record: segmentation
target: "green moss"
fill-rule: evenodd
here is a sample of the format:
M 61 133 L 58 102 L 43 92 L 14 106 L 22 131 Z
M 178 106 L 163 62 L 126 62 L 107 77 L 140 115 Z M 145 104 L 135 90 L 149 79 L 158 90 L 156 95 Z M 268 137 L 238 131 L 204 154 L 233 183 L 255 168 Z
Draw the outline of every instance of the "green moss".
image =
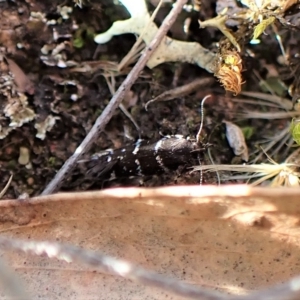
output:
M 253 136 L 254 132 L 254 128 L 250 126 L 248 127 L 244 127 L 243 126 L 242 131 L 246 140 L 248 140 Z
M 293 119 L 290 126 L 290 132 L 294 141 L 298 144 L 296 145 L 300 145 L 300 125 L 299 120 L 295 119 Z
M 52 167 L 55 166 L 56 160 L 56 158 L 54 157 L 49 157 L 48 162 L 48 166 Z
M 74 47 L 79 49 L 83 47 L 88 40 L 91 40 L 91 42 L 94 38 L 95 33 L 93 28 L 87 27 L 87 26 L 83 24 L 75 33 L 73 37 L 73 41 L 72 42 Z
M 79 48 L 79 49 L 83 47 L 84 45 L 84 39 L 83 41 L 82 37 L 77 37 L 79 38 L 75 38 L 73 41 L 73 45 L 75 48 Z

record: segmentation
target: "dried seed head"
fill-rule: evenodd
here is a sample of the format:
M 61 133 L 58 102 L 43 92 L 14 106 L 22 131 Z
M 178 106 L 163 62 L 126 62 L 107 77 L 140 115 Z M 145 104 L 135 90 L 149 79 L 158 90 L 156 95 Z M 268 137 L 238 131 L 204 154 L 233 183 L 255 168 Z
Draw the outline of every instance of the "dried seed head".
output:
M 241 92 L 242 79 L 241 75 L 242 67 L 242 61 L 238 53 L 236 52 L 231 51 L 227 51 L 227 52 L 221 55 L 221 57 L 219 65 L 215 74 L 215 75 L 219 80 L 226 90 L 233 92 L 235 96 Z

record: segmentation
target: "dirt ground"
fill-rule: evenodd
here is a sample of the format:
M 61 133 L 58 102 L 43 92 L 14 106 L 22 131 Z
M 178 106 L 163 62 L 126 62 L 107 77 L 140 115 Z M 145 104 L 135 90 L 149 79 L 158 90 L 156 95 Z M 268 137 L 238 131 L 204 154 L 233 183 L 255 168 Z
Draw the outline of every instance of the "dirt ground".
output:
M 70 1 L 46 1 L 28 0 L 24 1 L 0 1 L 0 38 L 0 102 L 1 106 L 0 129 L 0 172 L 2 189 L 13 174 L 12 182 L 4 197 L 15 198 L 25 195 L 39 195 L 66 160 L 70 157 L 86 135 L 111 98 L 111 93 L 106 80 L 114 79 L 115 90 L 121 84 L 130 68 L 117 72 L 117 65 L 135 43 L 135 37 L 129 34 L 115 37 L 107 44 L 97 45 L 93 39 L 95 34 L 107 30 L 115 20 L 128 18 L 127 12 L 121 5 L 117 6 L 111 1 L 85 1 L 82 9 Z M 243 130 L 251 133 L 246 136 L 251 162 L 257 155 L 258 146 L 269 137 L 278 135 L 282 129 L 289 125 L 291 118 L 274 120 L 243 118 L 238 114 L 256 109 L 273 113 L 277 108 L 239 101 L 246 96 L 233 97 L 232 93 L 226 93 L 216 78 L 211 84 L 189 95 L 153 105 L 146 112 L 145 105 L 149 100 L 167 90 L 190 82 L 198 78 L 213 77 L 213 75 L 194 65 L 183 63 L 166 63 L 152 69 L 146 67 L 124 101 L 124 105 L 141 130 L 137 130 L 131 120 L 120 110 L 116 111 L 112 119 L 86 158 L 98 151 L 108 148 L 119 148 L 141 137 L 147 140 L 157 140 L 163 135 L 179 134 L 195 137 L 201 120 L 200 105 L 202 98 L 209 94 L 213 96 L 205 102 L 204 127 L 202 133 L 203 143 L 209 145 L 214 163 L 228 164 L 242 162 L 234 154 L 226 141 L 224 120 L 236 122 Z M 260 83 L 271 76 L 277 80 L 275 86 L 284 85 L 279 94 L 291 101 L 296 93 L 289 95 L 289 87 L 294 84 L 293 89 L 297 92 L 297 56 L 289 66 L 280 64 L 281 51 L 275 35 L 268 32 L 262 36 L 263 43 L 256 46 L 249 45 L 243 49 L 243 91 L 256 92 L 265 92 Z M 200 29 L 197 20 L 204 20 L 215 17 L 216 1 L 202 1 L 202 8 L 200 12 L 183 13 L 169 33 L 172 38 L 200 42 L 203 46 L 213 50 L 223 34 L 214 28 Z M 80 165 L 64 185 L 63 190 L 80 190 L 100 188 L 110 186 L 141 185 L 141 178 L 122 178 L 110 183 L 85 180 L 85 167 Z M 156 186 L 172 184 L 197 184 L 200 179 L 199 173 L 191 173 L 187 171 L 143 178 L 143 186 Z M 299 32 L 278 24 L 277 28 L 291 57 L 295 57 L 299 48 Z M 289 149 L 279 149 L 272 158 L 280 163 L 287 157 Z M 187 16 L 192 21 L 188 35 L 179 29 Z M 215 174 L 204 174 L 203 183 L 217 183 Z M 166 5 L 156 19 L 158 25 L 171 8 Z M 295 24 L 298 8 L 294 8 L 286 19 Z M 203 153 L 203 164 L 211 163 L 208 154 Z M 153 5 L 149 2 L 149 10 L 153 10 Z

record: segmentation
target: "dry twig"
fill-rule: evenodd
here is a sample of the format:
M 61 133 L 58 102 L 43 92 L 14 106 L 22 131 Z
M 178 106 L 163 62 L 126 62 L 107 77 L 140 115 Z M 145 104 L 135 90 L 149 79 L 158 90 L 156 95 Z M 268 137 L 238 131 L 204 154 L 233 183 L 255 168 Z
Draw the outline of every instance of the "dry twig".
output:
M 176 98 L 182 97 L 196 91 L 198 89 L 202 87 L 204 88 L 210 86 L 214 81 L 215 80 L 211 77 L 208 77 L 204 78 L 198 78 L 189 83 L 179 87 L 169 90 L 150 100 L 146 103 L 145 108 L 147 111 L 149 105 L 154 102 L 168 101 L 173 99 Z
M 117 259 L 98 253 L 73 246 L 56 243 L 47 242 L 29 241 L 0 237 L 0 247 L 10 250 L 14 249 L 37 255 L 46 255 L 51 258 L 55 258 L 69 262 L 78 261 L 83 263 L 91 267 L 101 270 L 102 272 L 123 277 L 145 285 L 157 287 L 175 294 L 179 296 L 188 297 L 192 299 L 213 300 L 263 300 L 267 299 L 278 300 L 297 300 L 300 296 L 300 277 L 297 277 L 285 283 L 272 288 L 256 292 L 246 296 L 231 296 L 212 291 L 184 283 L 178 280 L 169 278 L 151 271 L 138 267 L 126 261 Z
M 0 199 L 2 198 L 8 189 L 12 181 L 13 175 L 11 175 L 8 181 L 5 186 L 0 193 Z

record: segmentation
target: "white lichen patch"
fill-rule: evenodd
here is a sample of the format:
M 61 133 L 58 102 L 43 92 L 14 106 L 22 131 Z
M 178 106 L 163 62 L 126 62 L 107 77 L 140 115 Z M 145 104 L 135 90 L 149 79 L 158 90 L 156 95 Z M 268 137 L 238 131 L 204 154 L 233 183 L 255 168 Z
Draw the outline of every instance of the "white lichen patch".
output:
M 14 129 L 12 128 L 0 125 L 0 139 L 3 139 Z
M 70 41 L 72 38 L 72 32 L 58 30 L 58 29 L 55 25 L 60 24 L 65 21 L 69 19 L 70 15 L 73 11 L 73 8 L 68 6 L 57 6 L 57 12 L 62 16 L 57 20 L 49 20 L 45 19 L 44 22 L 51 28 L 52 32 L 52 39 L 46 44 L 42 46 L 40 59 L 45 65 L 53 67 L 65 68 L 77 66 L 76 62 L 72 60 L 68 60 L 68 53 L 71 49 L 72 45 Z M 74 21 L 72 25 L 72 30 L 78 26 Z M 59 39 L 63 39 L 65 42 L 58 42 Z
M 57 9 L 58 13 L 60 13 L 60 14 L 64 20 L 65 20 L 69 19 L 69 15 L 71 14 L 73 10 L 72 7 L 66 6 L 58 6 Z
M 147 63 L 148 68 L 153 68 L 158 65 L 165 62 L 174 62 L 178 61 L 185 62 L 194 63 L 210 72 L 215 72 L 215 65 L 216 55 L 196 42 L 188 42 L 180 41 L 166 37 L 165 37 L 160 44 Z M 151 18 L 146 6 L 146 2 L 143 0 L 138 0 L 134 1 L 130 0 L 119 0 L 126 8 L 131 15 L 130 19 L 114 22 L 110 29 L 103 33 L 97 35 L 94 39 L 96 43 L 101 44 L 106 43 L 111 40 L 113 36 L 128 33 L 139 35 L 148 46 L 158 31 L 158 28 Z
M 37 12 L 32 11 L 30 14 L 29 21 L 41 22 L 46 23 L 47 20 L 46 17 L 45 13 Z
M 10 118 L 11 122 L 10 122 L 9 126 L 13 128 L 21 127 L 24 123 L 27 123 L 31 121 L 36 117 L 35 113 L 32 109 L 28 107 L 28 103 L 27 98 L 23 93 L 18 93 L 18 97 L 12 97 L 7 105 L 4 109 L 4 112 L 5 116 Z
M 45 45 L 41 48 L 41 52 L 45 55 L 40 56 L 41 61 L 46 65 L 51 66 L 56 66 L 62 68 L 73 67 L 78 65 L 75 61 L 69 60 L 67 59 L 67 55 L 65 51 L 63 50 L 65 50 L 67 46 L 67 42 L 64 42 L 57 45 L 52 44 L 48 45 L 49 44 Z
M 15 82 L 13 74 L 9 70 L 8 66 L 5 62 L 3 56 L 0 56 L 0 96 L 2 107 L 0 114 L 0 118 L 1 122 L 0 127 L 0 139 L 4 138 L 13 130 L 33 120 L 36 115 L 34 111 L 28 106 L 28 102 L 27 97 L 24 93 L 18 92 L 18 88 Z
M 22 65 L 17 65 L 8 54 L 6 58 L 7 49 L 0 47 L 0 101 L 1 105 L 0 116 L 0 139 L 4 139 L 9 133 L 27 123 L 32 122 L 37 131 L 36 137 L 40 139 L 45 139 L 47 133 L 52 129 L 59 117 L 53 116 L 49 110 L 56 113 L 53 102 L 49 107 L 44 108 L 41 104 L 32 103 L 27 97 L 35 95 L 35 84 L 30 85 L 29 77 L 24 73 Z M 53 15 L 54 19 L 50 19 L 46 13 L 35 11 L 31 12 L 26 26 L 34 32 L 45 32 L 48 41 L 41 47 L 40 59 L 45 65 L 56 67 L 65 68 L 77 66 L 76 62 L 69 59 L 70 53 L 72 53 L 72 41 L 73 31 L 78 27 L 75 21 L 65 27 L 60 25 L 65 22 L 68 22 L 73 11 L 72 6 L 67 6 L 63 5 L 57 6 L 57 13 L 60 15 Z M 70 93 L 70 101 L 75 101 L 81 98 L 83 94 L 83 87 L 76 81 L 69 80 L 65 81 L 60 78 L 54 83 L 61 85 L 70 86 L 72 89 Z M 28 46 L 22 41 L 16 46 L 20 49 Z M 35 105 L 38 105 L 41 111 L 41 116 L 35 112 Z M 65 29 L 70 27 L 70 31 Z M 65 42 L 60 42 L 62 38 Z M 35 97 L 38 98 L 38 92 Z M 52 31 L 52 37 L 50 36 Z
M 60 118 L 55 116 L 49 115 L 48 115 L 44 121 L 40 122 L 35 124 L 35 127 L 37 131 L 36 137 L 42 140 L 44 140 L 46 136 L 46 132 L 48 132 L 52 129 L 56 122 L 56 121 L 60 119 Z

